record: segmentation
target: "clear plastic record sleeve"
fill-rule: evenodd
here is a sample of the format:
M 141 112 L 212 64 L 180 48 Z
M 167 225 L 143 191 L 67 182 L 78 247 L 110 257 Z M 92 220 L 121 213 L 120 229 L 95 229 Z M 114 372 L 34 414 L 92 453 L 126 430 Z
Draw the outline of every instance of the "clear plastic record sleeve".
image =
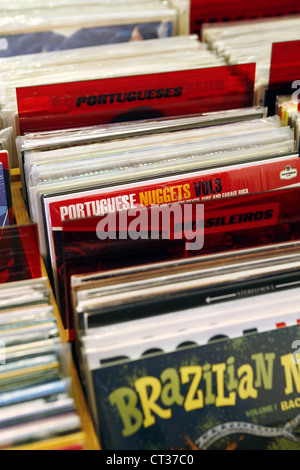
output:
M 174 260 L 140 265 L 88 273 L 73 275 L 71 279 L 71 285 L 76 295 L 76 302 L 85 299 L 96 296 L 116 288 L 125 289 L 133 283 L 141 287 L 148 284 L 156 285 L 161 282 L 168 283 L 175 279 L 180 279 L 182 275 L 192 277 L 197 274 L 200 269 L 210 267 L 218 269 L 217 266 L 235 268 L 237 269 L 244 268 L 246 262 L 259 263 L 268 260 L 268 262 L 280 264 L 289 256 L 298 255 L 298 250 L 300 246 L 299 241 L 292 241 L 275 244 L 268 244 L 241 250 L 234 250 L 198 257 L 186 258 L 179 260 Z
M 293 84 L 297 76 L 297 59 L 295 53 L 297 43 L 300 39 L 299 30 L 300 16 L 294 14 L 289 16 L 268 18 L 219 24 L 208 24 L 203 26 L 202 35 L 203 40 L 208 44 L 209 49 L 215 52 L 218 56 L 223 57 L 227 64 L 237 64 L 246 62 L 250 59 L 256 62 L 255 95 L 254 103 L 267 106 L 270 116 L 274 114 L 276 95 L 289 93 L 293 92 Z M 280 42 L 285 41 L 286 54 L 280 52 Z
M 117 153 L 105 153 L 72 161 L 72 152 L 68 162 L 59 162 L 54 164 L 42 165 L 29 163 L 25 165 L 26 186 L 31 217 L 34 222 L 38 222 L 42 216 L 40 209 L 39 195 L 51 195 L 84 191 L 88 189 L 119 185 L 121 180 L 125 183 L 147 180 L 155 178 L 184 174 L 188 172 L 217 168 L 223 166 L 245 163 L 282 156 L 296 155 L 295 150 L 294 135 L 292 129 L 280 127 L 280 122 L 274 121 L 257 120 L 250 123 L 244 129 L 237 124 L 229 125 L 228 129 L 216 127 L 214 133 L 204 129 L 199 138 L 195 134 L 190 142 L 184 143 L 184 139 L 177 141 L 175 135 L 173 140 L 166 140 L 166 145 L 162 146 L 152 140 L 152 147 L 134 148 L 127 150 L 121 148 Z M 44 255 L 44 238 L 40 236 L 41 250 Z
M 2 76 L 7 77 L 14 72 L 18 72 L 21 67 L 28 64 L 28 69 L 23 70 L 25 74 L 29 71 L 30 73 L 37 74 L 39 69 L 46 70 L 50 67 L 69 66 L 72 64 L 77 64 L 89 62 L 96 62 L 97 57 L 104 61 L 106 60 L 117 59 L 121 57 L 128 58 L 142 54 L 149 55 L 171 52 L 187 50 L 207 50 L 206 45 L 200 42 L 197 35 L 188 34 L 166 38 L 150 39 L 147 41 L 136 41 L 120 44 L 104 44 L 100 46 L 85 47 L 61 51 L 48 52 L 47 54 L 31 54 L 24 56 L 17 56 L 0 60 L 3 72 Z
M 2 57 L 7 57 L 28 54 L 70 49 L 110 43 L 128 42 L 132 40 L 146 40 L 153 37 L 162 37 L 176 35 L 178 30 L 177 10 L 168 4 L 161 2 L 147 3 L 142 11 L 138 6 L 130 3 L 125 6 L 104 7 L 98 4 L 91 5 L 85 4 L 74 9 L 74 5 L 39 10 L 35 9 L 12 12 L 11 14 L 7 13 L 1 24 L 2 37 L 0 55 Z
M 98 186 L 110 183 L 117 183 L 119 177 L 116 173 L 121 171 L 127 181 L 158 176 L 164 176 L 166 172 L 176 174 L 198 169 L 195 162 L 200 162 L 202 170 L 219 166 L 252 161 L 269 157 L 283 156 L 295 153 L 294 148 L 294 139 L 293 130 L 286 128 L 282 128 L 274 120 L 274 124 L 258 120 L 257 129 L 255 129 L 255 121 L 249 123 L 249 130 L 246 124 L 244 130 L 237 125 L 231 126 L 227 129 L 222 127 L 215 128 L 215 132 L 206 130 L 200 134 L 198 139 L 196 133 L 190 142 L 184 143 L 184 133 L 183 140 L 177 141 L 175 135 L 166 140 L 166 146 L 158 150 L 159 144 L 154 142 L 154 148 L 135 148 L 133 143 L 132 151 L 126 151 L 108 154 L 104 153 L 97 158 L 97 154 L 88 161 L 88 153 L 83 161 L 79 160 L 69 165 L 63 161 L 53 166 L 37 165 L 33 166 L 27 178 L 28 192 L 32 184 L 51 183 L 57 185 L 57 193 L 62 188 L 69 190 L 86 186 L 90 187 L 98 181 Z M 138 167 L 142 162 L 146 165 L 145 169 Z M 214 135 L 219 137 L 212 141 Z M 185 137 L 189 138 L 189 130 Z M 80 178 L 71 182 L 75 177 Z M 175 170 L 171 168 L 176 164 Z M 62 178 L 60 170 L 64 173 Z M 69 159 L 72 160 L 72 152 Z M 101 175 L 101 181 L 97 180 Z M 89 169 L 87 174 L 87 165 Z

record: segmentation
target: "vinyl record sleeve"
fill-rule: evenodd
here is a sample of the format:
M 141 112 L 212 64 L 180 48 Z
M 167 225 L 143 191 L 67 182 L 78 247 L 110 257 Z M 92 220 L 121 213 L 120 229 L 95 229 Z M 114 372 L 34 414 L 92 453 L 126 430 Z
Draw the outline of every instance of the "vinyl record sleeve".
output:
M 92 333 L 96 327 L 113 325 L 113 330 L 119 322 L 125 322 L 141 318 L 158 316 L 178 309 L 191 308 L 202 305 L 214 305 L 229 300 L 237 300 L 262 295 L 269 292 L 278 292 L 293 288 L 300 284 L 298 272 L 299 268 L 299 262 L 290 260 L 282 265 L 273 265 L 250 267 L 243 270 L 223 270 L 219 268 L 220 273 L 212 272 L 208 269 L 204 271 L 207 277 L 197 276 L 192 280 L 183 280 L 168 284 L 163 283 L 139 289 L 133 287 L 131 291 L 116 287 L 115 292 L 108 292 L 98 296 L 94 295 L 89 298 L 78 300 L 73 310 L 76 335 Z
M 22 424 L 8 428 L 3 431 L 0 430 L 0 448 L 5 449 L 5 448 L 30 443 L 36 441 L 77 432 L 81 430 L 81 422 L 79 417 L 75 412 L 71 412 L 63 414 L 64 415 L 41 419 L 37 422 Z
M 295 53 L 297 43 L 300 39 L 299 31 L 300 15 L 292 15 L 275 18 L 260 18 L 256 20 L 242 21 L 236 21 L 225 23 L 203 25 L 203 40 L 209 44 L 209 48 L 225 59 L 228 64 L 236 64 L 243 63 L 251 58 L 256 64 L 255 93 L 254 104 L 262 104 L 267 107 L 270 115 L 274 114 L 276 95 L 282 94 L 293 93 L 293 85 L 296 80 L 298 65 Z
M 17 88 L 17 93 L 20 133 L 64 129 L 68 127 L 76 127 L 127 121 L 157 117 L 161 117 L 218 111 L 253 106 L 255 64 L 249 63 L 236 66 L 224 66 L 159 73 L 78 82 L 57 84 L 34 87 Z
M 95 233 L 96 222 L 85 218 L 81 223 L 81 231 L 77 230 L 69 233 L 69 250 L 65 250 L 66 268 L 69 264 L 69 276 L 76 273 L 80 270 L 86 273 L 86 265 L 92 271 L 104 271 L 117 268 L 171 260 L 178 260 L 190 257 L 227 252 L 231 250 L 243 249 L 285 242 L 299 239 L 299 219 L 297 209 L 297 199 L 299 195 L 299 187 L 265 193 L 226 199 L 220 202 L 212 201 L 205 201 L 205 221 L 204 226 L 213 224 L 204 231 L 204 247 L 198 251 L 188 251 L 185 246 L 186 239 L 178 240 L 142 240 L 103 240 L 100 245 Z M 237 214 L 253 214 L 252 221 L 243 225 L 231 223 L 238 220 Z M 255 221 L 254 214 L 254 207 L 260 215 L 269 209 L 272 213 L 272 218 Z M 83 229 L 84 222 L 88 228 L 85 232 Z M 76 232 L 78 239 L 73 239 Z M 64 232 L 67 236 L 69 232 Z
M 0 319 L 0 330 L 4 330 L 10 328 L 17 327 L 15 328 L 21 327 L 27 325 L 31 325 L 39 323 L 43 323 L 56 318 L 52 307 L 44 308 L 41 306 L 34 308 L 28 308 L 16 310 L 6 310 L 5 313 L 1 312 Z
M 74 313 L 77 327 L 83 326 L 85 334 L 93 334 L 98 317 L 99 326 L 103 315 L 103 323 L 114 324 L 114 331 L 117 327 L 117 321 L 128 321 L 132 319 L 147 316 L 161 315 L 165 311 L 170 312 L 175 309 L 191 307 L 198 305 L 214 304 L 230 299 L 255 296 L 262 294 L 291 288 L 300 285 L 298 272 L 299 256 L 299 243 L 285 243 L 276 245 L 273 252 L 270 244 L 268 250 L 261 250 L 261 256 L 255 253 L 256 249 L 241 250 L 221 253 L 218 258 L 213 255 L 202 255 L 191 258 L 153 264 L 153 265 L 134 266 L 136 274 L 130 274 L 127 269 L 105 271 L 98 274 L 98 280 L 88 281 L 75 285 L 74 276 L 71 280 Z
M 31 305 L 38 304 L 42 306 L 46 303 L 48 306 L 50 303 L 50 291 L 49 291 L 46 278 L 37 278 L 31 279 L 30 279 L 0 284 L 0 311 L 5 313 L 7 311 L 13 309 L 30 307 Z
M 0 58 L 12 57 L 30 54 L 72 49 L 84 48 L 103 44 L 129 42 L 137 35 L 140 41 L 155 38 L 174 36 L 177 26 L 175 12 L 169 11 L 167 15 L 160 15 L 166 17 L 166 20 L 151 21 L 151 19 L 144 21 L 132 21 L 128 24 L 113 24 L 105 26 L 96 26 L 97 21 L 94 21 L 94 25 L 86 27 L 67 27 L 60 31 L 56 28 L 42 31 L 30 31 L 14 34 L 5 33 L 1 38 L 0 49 Z
M 240 250 L 219 253 L 198 257 L 147 264 L 118 269 L 73 275 L 71 281 L 71 285 L 74 290 L 79 300 L 91 297 L 118 287 L 124 289 L 132 283 L 142 287 L 144 285 L 153 283 L 153 285 L 162 281 L 167 283 L 186 275 L 192 278 L 195 275 L 202 269 L 216 269 L 228 266 L 232 269 L 239 269 L 244 267 L 246 263 L 251 262 L 252 265 L 258 263 L 273 263 L 280 264 L 290 256 L 297 258 L 299 253 L 300 242 L 298 241 L 266 245 Z M 70 223 L 64 223 L 64 230 L 70 229 Z
M 69 379 L 62 379 L 34 387 L 28 387 L 21 390 L 17 390 L 7 395 L 5 394 L 0 394 L 0 406 L 3 407 L 20 403 L 24 402 L 28 400 L 33 400 L 39 398 L 43 398 L 57 395 L 61 393 L 67 393 L 69 389 L 70 383 Z
M 268 0 L 263 2 L 255 1 L 250 3 L 246 3 L 241 0 L 232 0 L 224 4 L 222 0 L 214 0 L 213 2 L 209 3 L 203 0 L 192 0 L 191 5 L 190 28 L 192 32 L 199 34 L 204 26 L 210 22 L 212 23 L 234 21 L 238 18 L 244 22 L 250 19 L 255 18 L 273 17 L 300 13 L 299 5 L 296 0 L 292 0 L 284 1 L 280 0 L 275 2 Z
M 112 364 L 135 360 L 156 353 L 171 352 L 188 346 L 205 344 L 223 338 L 236 338 L 250 333 L 268 331 L 283 327 L 283 325 L 293 326 L 299 324 L 299 313 L 297 306 L 299 299 L 299 289 L 292 289 L 288 292 L 267 293 L 255 299 L 257 307 L 264 310 L 257 313 L 253 312 L 249 303 L 248 299 L 230 300 L 218 305 L 199 306 L 198 308 L 177 311 L 172 319 L 171 317 L 168 326 L 165 322 L 165 317 L 159 317 L 155 325 L 151 324 L 151 320 L 146 321 L 145 329 L 136 327 L 133 322 L 124 326 L 124 335 L 116 326 L 116 332 L 107 333 L 100 342 L 98 337 L 91 334 L 88 338 L 82 337 L 82 354 L 85 358 L 88 368 L 92 370 L 99 367 L 108 367 Z M 286 323 L 281 321 L 285 315 Z M 291 296 L 288 302 L 286 295 Z M 132 326 L 131 331 L 128 326 Z M 278 303 L 276 307 L 276 299 Z M 181 314 L 181 318 L 177 317 Z
M 0 278 L 0 283 L 12 282 L 27 279 L 41 278 L 41 268 L 40 253 L 35 224 L 30 225 L 18 226 L 9 226 L 1 229 L 0 238 L 0 252 L 2 256 L 2 260 Z
M 28 54 L 70 49 L 95 45 L 125 42 L 148 39 L 154 37 L 176 35 L 178 26 L 177 22 L 178 12 L 170 3 L 156 2 L 145 3 L 142 9 L 136 4 L 129 2 L 128 5 L 122 4 L 92 4 L 86 3 L 79 5 L 72 4 L 68 5 L 58 5 L 54 8 L 49 5 L 49 7 L 27 9 L 20 7 L 12 10 L 12 4 L 6 12 L 4 4 L 3 10 L 4 19 L 0 21 L 2 34 L 0 45 L 0 56 L 7 57 Z
M 61 271 L 63 247 L 59 247 L 62 238 L 61 231 L 63 221 L 68 219 L 68 207 L 75 211 L 72 217 L 77 218 L 76 207 L 82 208 L 81 214 L 84 218 L 92 215 L 91 209 L 93 205 L 98 204 L 100 209 L 100 201 L 99 196 L 106 195 L 104 199 L 117 197 L 121 204 L 122 196 L 127 200 L 127 210 L 132 203 L 136 208 L 143 206 L 149 206 L 154 203 L 165 203 L 180 202 L 189 203 L 202 202 L 211 204 L 210 210 L 214 209 L 212 204 L 220 204 L 228 197 L 238 197 L 243 194 L 257 193 L 286 186 L 286 181 L 280 179 L 280 171 L 275 170 L 275 166 L 283 164 L 278 162 L 269 163 L 270 173 L 263 171 L 264 165 L 249 165 L 244 167 L 244 174 L 242 168 L 228 168 L 224 171 L 219 173 L 206 172 L 205 180 L 204 173 L 184 176 L 173 178 L 169 177 L 168 180 L 153 181 L 143 185 L 139 183 L 112 188 L 89 192 L 69 197 L 64 196 L 44 198 L 45 208 L 45 228 L 48 237 L 49 251 L 53 273 L 56 294 L 58 303 L 62 302 L 64 297 L 64 282 L 63 278 L 59 281 L 58 276 Z M 272 225 L 276 222 L 270 219 L 258 222 L 258 226 L 266 224 Z M 227 226 L 216 228 L 216 232 L 227 231 Z M 299 164 L 299 157 L 292 157 L 294 163 Z M 152 249 L 149 254 L 155 261 L 155 253 Z M 153 190 L 159 199 L 153 201 Z M 95 261 L 92 261 L 92 270 L 96 271 Z M 202 188 L 211 194 L 202 195 Z M 99 248 L 99 243 L 97 239 L 95 249 Z M 247 223 L 240 229 L 249 227 Z M 214 228 L 209 228 L 208 232 L 213 232 Z M 281 171 L 287 167 L 284 163 Z M 85 213 L 85 207 L 91 213 Z M 167 253 L 163 247 L 161 253 Z M 216 246 L 223 246 L 219 242 Z M 291 168 L 295 168 L 292 163 Z M 149 198 L 151 195 L 151 203 Z
M 62 161 L 53 165 L 36 165 L 30 168 L 30 163 L 24 169 L 26 173 L 26 187 L 28 195 L 28 203 L 32 221 L 37 222 L 43 218 L 39 200 L 41 195 L 57 195 L 97 189 L 101 187 L 111 187 L 121 184 L 142 182 L 156 178 L 169 177 L 221 167 L 252 162 L 270 158 L 295 155 L 295 147 L 293 131 L 288 128 L 278 127 L 278 120 L 267 121 L 263 119 L 249 123 L 249 129 L 246 123 L 244 133 L 241 123 L 232 124 L 227 128 L 222 126 L 201 130 L 199 139 L 188 143 L 183 141 L 164 146 L 156 145 L 139 149 L 120 150 L 116 153 L 99 155 L 81 160 L 66 163 Z M 40 233 L 41 253 L 45 254 L 44 237 Z M 255 129 L 255 125 L 263 127 L 259 130 Z M 37 186 L 33 186 L 34 182 L 38 182 Z
M 95 416 L 95 398 L 91 375 L 96 369 L 125 364 L 146 357 L 152 357 L 157 354 L 171 353 L 177 350 L 204 345 L 219 340 L 239 338 L 245 335 L 264 332 L 295 325 L 299 322 L 299 313 L 297 307 L 299 290 L 291 290 L 287 295 L 291 294 L 287 301 L 286 293 L 267 293 L 256 299 L 257 313 L 253 312 L 249 303 L 248 299 L 228 300 L 221 304 L 178 311 L 158 318 L 156 323 L 151 323 L 151 319 L 139 320 L 108 329 L 103 331 L 101 342 L 97 336 L 81 337 L 80 361 L 89 395 L 90 406 Z M 286 323 L 281 321 L 284 315 Z
M 133 122 L 114 124 L 103 126 L 86 127 L 77 129 L 66 129 L 59 132 L 54 131 L 49 133 L 31 134 L 17 137 L 16 142 L 24 196 L 27 201 L 27 181 L 28 167 L 32 162 L 39 163 L 47 159 L 47 155 L 52 160 L 56 154 L 59 161 L 58 153 L 61 155 L 60 159 L 64 159 L 61 150 L 65 149 L 64 155 L 69 152 L 82 153 L 86 146 L 104 142 L 108 143 L 113 140 L 129 142 L 130 137 L 137 141 L 142 137 L 143 142 L 146 136 L 152 135 L 158 138 L 162 134 L 167 133 L 171 136 L 173 132 L 196 129 L 200 129 L 204 127 L 219 126 L 223 124 L 237 123 L 245 121 L 250 121 L 263 118 L 266 113 L 265 108 L 253 107 L 234 110 L 181 117 L 166 118 L 145 120 L 139 120 L 136 124 Z
M 110 142 L 60 150 L 27 155 L 24 164 L 24 169 L 26 185 L 29 189 L 41 184 L 61 183 L 79 177 L 84 181 L 84 176 L 91 178 L 98 174 L 102 183 L 108 183 L 110 175 L 113 183 L 114 173 L 121 171 L 127 181 L 138 179 L 162 176 L 164 171 L 171 175 L 179 171 L 188 171 L 211 168 L 227 164 L 244 163 L 255 160 L 287 154 L 295 150 L 293 131 L 287 127 L 283 128 L 280 120 L 277 116 L 273 118 L 253 120 L 246 123 L 237 123 L 225 126 L 209 127 L 201 130 L 195 129 L 161 135 L 156 135 L 119 141 Z M 170 168 L 170 162 L 175 169 Z
M 97 407 L 97 417 L 101 425 L 99 435 L 103 449 L 137 450 L 146 449 L 222 450 L 229 449 L 268 450 L 299 449 L 297 429 L 299 422 L 297 408 L 299 390 L 295 381 L 299 373 L 297 365 L 292 362 L 299 357 L 293 343 L 299 336 L 299 325 L 258 334 L 251 334 L 231 340 L 223 340 L 203 346 L 189 348 L 104 368 L 95 369 L 92 373 Z
M 11 371 L 4 372 L 0 374 L 1 378 L 1 384 L 0 391 L 8 393 L 10 391 L 24 387 L 24 384 L 28 384 L 33 385 L 35 380 L 37 384 L 38 383 L 43 383 L 51 379 L 59 378 L 59 362 L 53 362 L 46 365 L 35 366 L 29 367 L 25 367 L 24 370 L 18 369 Z
M 119 125 L 114 130 L 115 138 L 92 143 L 87 142 L 83 145 L 61 145 L 61 148 L 46 150 L 35 149 L 32 151 L 22 151 L 23 157 L 23 165 L 25 176 L 25 181 L 29 181 L 29 175 L 33 166 L 49 165 L 56 162 L 68 162 L 74 160 L 85 159 L 105 157 L 109 158 L 109 161 L 122 158 L 122 152 L 130 157 L 134 157 L 134 152 L 146 150 L 152 146 L 154 153 L 158 146 L 169 147 L 177 143 L 181 144 L 186 142 L 187 145 L 193 142 L 201 142 L 205 143 L 205 139 L 214 138 L 222 138 L 230 135 L 238 137 L 238 134 L 245 134 L 245 146 L 247 142 L 247 133 L 264 130 L 269 131 L 281 128 L 282 123 L 278 115 L 264 119 L 260 118 L 251 118 L 250 113 L 245 123 L 246 116 L 235 116 L 232 112 L 232 122 L 231 122 L 229 113 L 219 113 L 220 117 L 210 117 L 205 120 L 203 116 L 199 117 L 199 122 L 196 118 L 190 119 L 183 119 L 186 124 L 186 128 L 180 128 L 180 123 L 181 119 L 174 119 L 174 129 L 163 128 L 161 130 L 158 122 L 157 128 L 153 127 L 151 133 L 151 126 L 149 122 L 149 134 L 141 135 L 122 136 L 122 131 L 118 134 Z M 140 123 L 132 124 L 127 130 L 134 134 Z M 287 140 L 291 137 L 292 133 L 286 133 Z M 222 115 L 228 117 L 228 121 L 223 118 L 224 122 L 222 122 Z M 224 144 L 228 139 L 224 140 Z
M 23 338 L 29 337 L 29 338 L 35 335 L 41 338 L 44 336 L 45 338 L 50 337 L 57 336 L 57 330 L 58 330 L 56 321 L 53 320 L 46 323 L 40 325 L 38 324 L 29 326 L 21 327 L 18 329 L 13 329 L 3 332 L 1 330 L 0 335 L 1 339 L 8 345 L 18 343 L 22 343 Z

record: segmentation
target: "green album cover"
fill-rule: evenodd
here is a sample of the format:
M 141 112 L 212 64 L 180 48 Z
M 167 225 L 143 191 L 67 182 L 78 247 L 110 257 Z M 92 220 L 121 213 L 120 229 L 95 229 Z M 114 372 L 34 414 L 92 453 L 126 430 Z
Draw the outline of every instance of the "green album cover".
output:
M 155 354 L 138 360 L 110 365 L 92 371 L 100 430 L 100 438 L 103 449 L 112 450 L 244 450 L 300 450 L 300 353 L 300 326 L 292 326 L 262 333 L 252 333 L 236 339 L 219 340 L 206 345 L 189 347 L 165 354 Z

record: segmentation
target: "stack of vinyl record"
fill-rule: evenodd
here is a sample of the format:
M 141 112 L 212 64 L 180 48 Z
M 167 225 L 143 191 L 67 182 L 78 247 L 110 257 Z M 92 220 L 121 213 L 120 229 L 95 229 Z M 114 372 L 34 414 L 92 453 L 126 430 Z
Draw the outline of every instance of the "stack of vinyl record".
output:
M 91 411 L 104 449 L 179 449 L 222 450 L 229 449 L 246 450 L 299 449 L 300 442 L 297 430 L 299 423 L 298 403 L 299 355 L 299 256 L 299 242 L 289 242 L 178 261 L 172 261 L 72 277 L 73 302 L 76 313 L 77 350 Z
M 186 35 L 169 38 L 152 39 L 127 43 L 113 44 L 88 47 L 70 50 L 65 50 L 43 54 L 34 54 L 14 57 L 0 60 L 1 66 L 2 96 L 1 116 L 3 128 L 14 128 L 13 141 L 18 133 L 16 127 L 16 119 L 18 111 L 16 95 L 16 88 L 36 85 L 59 84 L 87 80 L 106 78 L 120 77 L 163 72 L 204 68 L 213 66 L 224 65 L 224 60 L 218 58 L 208 50 L 206 45 L 200 42 L 196 36 Z M 12 159 L 13 166 L 17 166 L 15 154 Z
M 72 382 L 70 374 L 70 354 L 69 345 L 62 342 L 56 315 L 50 302 L 50 294 L 46 278 L 41 278 L 23 281 L 0 284 L 0 400 L 0 449 L 37 447 L 63 449 L 84 449 L 85 439 L 79 414 L 73 397 Z
M 81 0 L 63 1 L 56 2 L 55 7 L 51 1 L 42 2 L 39 0 L 35 2 L 10 2 L 4 1 L 1 6 L 1 47 L 0 56 L 7 57 L 40 52 L 71 49 L 80 47 L 111 43 L 119 43 L 128 41 L 170 36 L 188 32 L 189 2 L 181 2 L 181 9 L 177 7 L 178 1 L 143 0 L 142 3 L 135 0 L 100 1 L 89 0 L 85 2 Z
M 215 52 L 218 56 L 224 58 L 228 64 L 236 64 L 256 62 L 256 104 L 264 105 L 265 99 L 265 93 L 269 85 L 271 58 L 273 43 L 300 40 L 299 24 L 300 26 L 300 19 L 299 14 L 295 16 L 263 19 L 248 21 L 239 21 L 231 23 L 209 24 L 203 25 L 202 36 L 202 40 L 206 42 L 211 50 Z
M 299 91 L 297 91 L 295 95 L 293 94 L 288 96 L 284 95 L 277 96 L 276 102 L 275 113 L 280 117 L 283 126 L 290 126 L 294 130 L 295 140 L 295 145 L 299 153 L 299 138 L 300 118 L 300 114 L 298 109 L 299 107 Z
M 300 13 L 299 5 L 297 0 L 276 0 L 275 2 L 272 0 L 265 0 L 262 2 L 255 0 L 251 2 L 244 2 L 244 0 L 229 0 L 225 4 L 223 0 L 212 0 L 210 3 L 205 0 L 191 0 L 191 31 L 197 33 L 201 33 L 202 26 L 206 23 L 214 23 L 234 21 L 247 21 L 256 18 L 277 17 L 299 13 Z

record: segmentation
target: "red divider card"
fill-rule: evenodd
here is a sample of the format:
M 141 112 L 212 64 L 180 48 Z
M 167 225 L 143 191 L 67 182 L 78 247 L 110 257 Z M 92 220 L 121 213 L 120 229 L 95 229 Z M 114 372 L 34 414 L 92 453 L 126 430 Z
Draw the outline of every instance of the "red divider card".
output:
M 40 278 L 42 274 L 41 271 L 41 262 L 37 234 L 37 227 L 33 224 L 20 226 L 15 225 L 2 228 L 0 232 L 0 257 L 1 261 L 0 276 L 0 283 L 13 282 L 21 280 Z
M 242 64 L 233 66 L 226 66 L 171 72 L 67 83 L 21 88 L 17 89 L 17 97 L 20 129 L 20 133 L 47 131 L 136 120 L 142 119 L 195 114 L 248 107 L 253 105 L 255 70 L 255 64 Z

